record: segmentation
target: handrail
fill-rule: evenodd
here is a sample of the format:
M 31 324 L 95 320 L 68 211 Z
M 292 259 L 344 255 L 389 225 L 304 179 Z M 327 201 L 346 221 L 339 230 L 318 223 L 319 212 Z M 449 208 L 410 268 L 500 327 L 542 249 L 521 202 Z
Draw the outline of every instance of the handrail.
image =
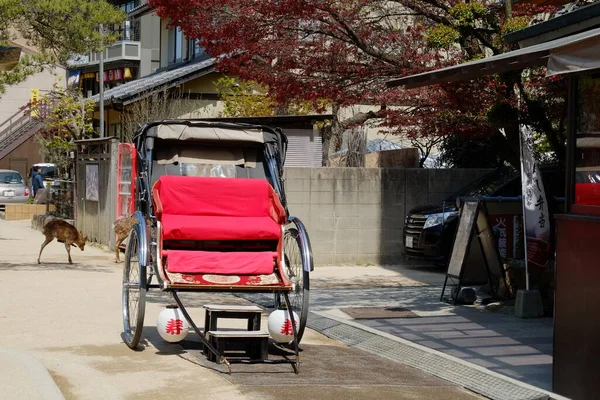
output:
M 4 142 L 7 139 L 13 136 L 14 134 L 22 131 L 24 127 L 28 128 L 36 124 L 38 122 L 28 116 L 22 118 L 18 120 L 10 126 L 4 132 L 0 132 L 0 143 Z
M 21 129 L 24 125 L 32 126 L 37 121 L 32 117 L 30 112 L 21 110 L 20 110 L 14 114 L 6 120 L 0 124 L 0 141 L 4 140 L 7 136 L 16 131 Z M 37 109 L 40 116 L 45 116 L 50 110 L 53 104 L 41 103 Z
M 22 110 L 18 110 L 16 113 L 11 116 L 6 120 L 4 122 L 0 123 L 0 132 L 4 131 L 2 127 L 8 123 L 8 126 L 12 125 L 13 122 L 12 122 L 14 118 L 20 115 L 22 116 L 20 117 L 27 116 L 28 115 Z

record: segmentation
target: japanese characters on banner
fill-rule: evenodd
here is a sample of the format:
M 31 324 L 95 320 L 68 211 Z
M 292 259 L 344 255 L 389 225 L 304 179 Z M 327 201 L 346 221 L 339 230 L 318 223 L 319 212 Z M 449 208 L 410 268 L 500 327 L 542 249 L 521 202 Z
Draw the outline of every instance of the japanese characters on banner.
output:
M 111 69 L 113 70 L 104 71 L 103 73 L 105 82 L 118 81 L 123 80 L 121 79 L 127 78 L 127 74 L 130 78 L 131 77 L 131 73 L 127 71 L 126 70 L 124 75 L 124 70 L 122 69 Z M 96 77 L 96 81 L 99 82 L 99 72 L 94 73 Z M 128 68 L 125 69 L 128 70 Z
M 537 163 L 533 146 L 534 141 L 533 133 L 529 127 L 524 125 L 521 129 L 521 134 L 522 166 L 521 170 L 523 199 L 524 205 L 524 221 L 527 240 L 527 257 L 529 266 L 533 267 L 544 268 L 549 260 L 550 244 L 550 223 L 548 209 L 548 204 L 540 172 Z

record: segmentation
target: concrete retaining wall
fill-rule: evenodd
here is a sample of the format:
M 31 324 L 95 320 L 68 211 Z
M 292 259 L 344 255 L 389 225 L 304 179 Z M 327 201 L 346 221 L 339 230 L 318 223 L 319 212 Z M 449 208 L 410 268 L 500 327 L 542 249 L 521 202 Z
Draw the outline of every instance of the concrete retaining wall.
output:
M 8 220 L 28 220 L 32 218 L 35 214 L 41 213 L 45 213 L 48 211 L 55 211 L 55 206 L 51 205 L 47 206 L 46 204 L 6 204 L 3 219 Z
M 298 217 L 307 225 L 313 250 L 316 265 L 351 264 L 381 264 L 402 262 L 404 258 L 402 232 L 406 212 L 417 205 L 440 202 L 456 191 L 489 171 L 481 169 L 448 169 L 368 168 L 286 168 L 285 173 L 285 187 L 290 213 Z

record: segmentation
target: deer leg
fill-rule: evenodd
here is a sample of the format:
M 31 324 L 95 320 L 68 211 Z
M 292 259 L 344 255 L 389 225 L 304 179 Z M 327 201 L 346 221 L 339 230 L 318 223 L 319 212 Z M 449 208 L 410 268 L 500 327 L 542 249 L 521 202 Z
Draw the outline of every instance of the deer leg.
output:
M 114 262 L 119 263 L 120 263 L 120 246 L 123 241 L 123 239 L 118 235 L 117 234 L 115 246 L 116 261 Z
M 39 264 L 41 263 L 40 260 L 42 252 L 46 245 L 50 243 L 53 239 L 53 238 L 51 235 L 50 237 L 46 236 L 46 238 L 44 242 L 41 246 L 40 253 L 39 252 L 37 263 Z
M 71 244 L 67 242 L 65 242 L 65 246 L 68 254 L 68 261 L 71 265 L 72 264 L 72 260 L 70 254 L 70 252 Z

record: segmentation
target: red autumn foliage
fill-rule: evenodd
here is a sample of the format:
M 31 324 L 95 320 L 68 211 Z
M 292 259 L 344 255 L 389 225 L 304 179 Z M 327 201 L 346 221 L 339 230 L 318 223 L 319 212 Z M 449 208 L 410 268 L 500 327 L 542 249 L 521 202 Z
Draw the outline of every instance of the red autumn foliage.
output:
M 365 114 L 350 122 L 359 124 L 370 118 L 379 117 L 383 127 L 395 133 L 416 137 L 435 135 L 487 133 L 496 137 L 504 158 L 514 163 L 519 151 L 515 135 L 518 119 L 528 121 L 559 143 L 563 135 L 555 120 L 563 117 L 562 85 L 542 80 L 539 71 L 526 78 L 515 73 L 410 90 L 385 88 L 388 80 L 445 66 L 457 64 L 488 53 L 496 54 L 509 50 L 500 37 L 504 22 L 504 6 L 498 2 L 465 3 L 459 0 L 259 0 L 249 1 L 227 0 L 149 0 L 160 16 L 171 20 L 171 26 L 180 26 L 188 38 L 197 38 L 208 54 L 216 58 L 218 70 L 267 85 L 272 96 L 284 105 L 292 99 L 312 100 L 327 99 L 339 106 L 362 104 L 385 105 L 377 113 Z M 441 49 L 430 46 L 427 39 L 431 28 L 448 26 L 460 35 L 454 43 Z M 513 17 L 534 15 L 543 9 L 520 3 L 513 5 Z M 513 110 L 518 118 L 497 118 L 499 110 Z M 519 113 L 515 85 L 522 96 Z M 499 133 L 499 128 L 504 128 L 505 136 Z M 350 125 L 341 123 L 343 129 Z

